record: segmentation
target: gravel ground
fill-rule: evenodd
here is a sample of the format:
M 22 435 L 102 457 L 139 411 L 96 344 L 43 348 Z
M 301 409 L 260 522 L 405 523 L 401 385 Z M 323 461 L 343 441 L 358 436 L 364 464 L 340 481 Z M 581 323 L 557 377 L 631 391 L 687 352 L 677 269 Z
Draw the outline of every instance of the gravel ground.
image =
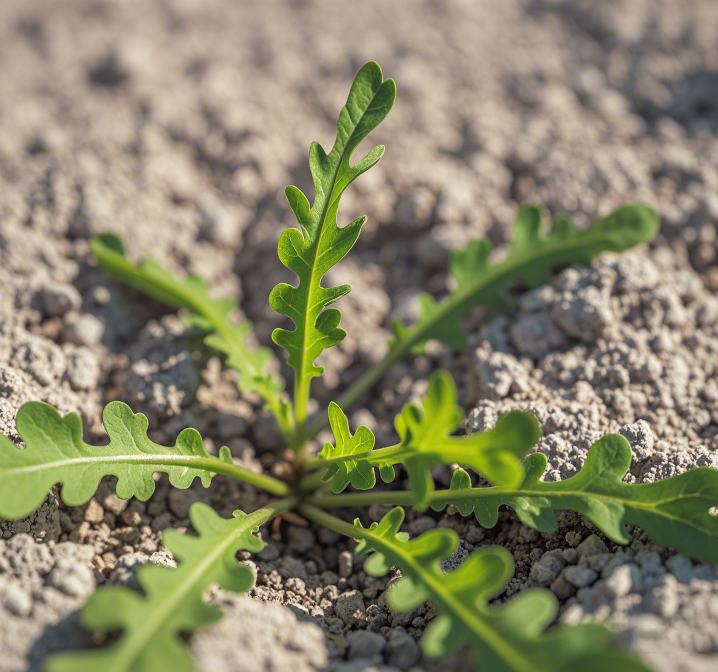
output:
M 389 147 L 383 160 L 344 195 L 340 216 L 344 222 L 365 212 L 370 219 L 353 253 L 329 274 L 332 284 L 350 282 L 354 291 L 340 302 L 347 339 L 322 357 L 327 373 L 313 388 L 323 404 L 385 353 L 391 319 L 415 316 L 417 292 L 445 293 L 447 254 L 476 236 L 488 236 L 501 252 L 519 203 L 539 202 L 549 214 L 570 213 L 580 225 L 627 202 L 642 200 L 659 210 L 663 229 L 653 245 L 618 258 L 604 257 L 591 269 L 566 269 L 548 286 L 523 295 L 510 318 L 479 310 L 467 318 L 472 346 L 460 356 L 436 350 L 398 365 L 349 420 L 375 430 L 379 446 L 392 440 L 391 419 L 405 402 L 425 392 L 428 375 L 440 365 L 455 374 L 469 432 L 486 428 L 507 408 L 529 408 L 542 423 L 549 479 L 564 479 L 579 469 L 592 442 L 607 432 L 623 432 L 635 452 L 629 478 L 645 483 L 699 466 L 718 466 L 718 246 L 718 5 L 712 0 L 517 0 L 369 1 L 347 5 L 326 0 L 291 2 L 27 0 L 0 4 L 0 431 L 19 442 L 13 420 L 20 405 L 35 398 L 83 416 L 87 440 L 102 441 L 101 407 L 117 398 L 149 416 L 152 440 L 168 443 L 187 425 L 199 429 L 210 453 L 225 444 L 245 467 L 280 475 L 288 469 L 280 439 L 255 399 L 238 395 L 234 376 L 162 307 L 106 279 L 89 256 L 87 238 L 108 229 L 123 236 L 131 259 L 150 254 L 173 271 L 200 273 L 218 295 L 237 297 L 263 344 L 281 320 L 266 304 L 271 286 L 290 277 L 275 256 L 278 236 L 293 220 L 282 191 L 291 182 L 312 193 L 306 155 L 311 139 L 330 145 L 337 115 L 358 66 L 373 58 L 398 82 L 398 103 L 372 139 Z M 433 613 L 426 605 L 400 616 L 386 607 L 387 579 L 368 578 L 350 542 L 327 530 L 286 523 L 262 531 L 268 547 L 243 559 L 258 572 L 250 598 L 213 593 L 228 616 L 190 641 L 201 670 L 458 671 L 472 669 L 464 651 L 438 664 L 422 659 L 416 642 Z M 523 526 L 509 510 L 490 531 L 450 509 L 421 516 L 408 510 L 406 529 L 414 535 L 438 525 L 454 528 L 462 538 L 453 566 L 482 544 L 501 543 L 512 551 L 518 570 L 502 599 L 531 585 L 548 586 L 562 601 L 561 621 L 609 620 L 622 640 L 661 672 L 714 670 L 718 665 L 718 580 L 715 569 L 650 543 L 638 529 L 629 547 L 616 547 L 579 515 L 565 514 L 559 532 L 545 536 Z M 268 501 L 265 495 L 218 476 L 210 489 L 172 490 L 164 477 L 148 503 L 118 500 L 108 480 L 86 506 L 68 509 L 52 496 L 26 521 L 0 523 L 0 669 L 9 672 L 36 670 L 46 652 L 95 641 L 77 624 L 77 610 L 97 584 L 133 582 L 135 569 L 146 562 L 173 564 L 160 539 L 164 527 L 188 528 L 190 503 L 205 500 L 227 517 L 236 507 L 250 511 Z M 365 524 L 382 516 L 382 506 L 361 513 Z M 263 624 L 255 637 L 245 629 L 249 620 Z M 448 467 L 435 476 L 448 485 Z

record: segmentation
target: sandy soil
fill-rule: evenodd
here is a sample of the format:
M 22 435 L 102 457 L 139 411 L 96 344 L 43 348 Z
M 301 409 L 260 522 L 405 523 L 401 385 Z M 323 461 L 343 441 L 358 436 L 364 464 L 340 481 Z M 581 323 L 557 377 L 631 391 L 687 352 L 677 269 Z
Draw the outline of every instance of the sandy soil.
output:
M 610 430 L 625 433 L 635 453 L 629 478 L 644 483 L 702 465 L 718 467 L 718 248 L 718 5 L 712 0 L 485 0 L 338 3 L 326 0 L 244 2 L 31 0 L 0 4 L 0 431 L 18 442 L 13 417 L 22 403 L 37 398 L 82 415 L 88 440 L 102 440 L 101 407 L 117 398 L 149 416 L 154 441 L 171 441 L 184 426 L 199 428 L 210 451 L 226 444 L 245 465 L 279 474 L 286 466 L 278 435 L 255 400 L 238 395 L 233 374 L 163 307 L 106 279 L 89 254 L 88 237 L 109 230 L 121 235 L 133 260 L 149 254 L 175 272 L 195 272 L 207 279 L 216 295 L 237 298 L 263 344 L 282 319 L 266 305 L 270 289 L 290 277 L 275 256 L 278 235 L 294 222 L 282 192 L 290 182 L 312 193 L 306 155 L 311 140 L 331 145 L 336 118 L 357 68 L 372 58 L 398 83 L 398 103 L 371 140 L 388 145 L 380 165 L 358 180 L 341 202 L 341 222 L 367 213 L 369 221 L 356 248 L 329 276 L 334 284 L 349 282 L 354 290 L 340 304 L 349 338 L 322 357 L 328 373 L 313 388 L 320 407 L 385 352 L 391 319 L 415 317 L 418 292 L 446 293 L 448 252 L 478 236 L 488 236 L 501 252 L 519 203 L 538 202 L 549 216 L 567 212 L 581 225 L 627 202 L 643 200 L 661 213 L 662 232 L 651 247 L 599 262 L 593 270 L 566 269 L 551 286 L 524 295 L 510 318 L 479 310 L 467 319 L 472 345 L 462 356 L 437 351 L 399 364 L 349 418 L 374 430 L 380 445 L 391 439 L 391 420 L 402 404 L 425 391 L 428 374 L 440 365 L 455 373 L 470 431 L 489 427 L 505 408 L 529 408 L 537 414 L 546 435 L 538 448 L 549 456 L 549 479 L 567 478 L 581 466 L 591 442 Z M 350 544 L 330 532 L 282 523 L 281 536 L 256 557 L 245 554 L 259 575 L 251 600 L 217 595 L 229 616 L 191 641 L 201 670 L 431 670 L 415 643 L 434 614 L 425 607 L 397 616 L 385 604 L 386 581 L 367 577 Z M 714 569 L 651 544 L 639 530 L 629 548 L 619 549 L 578 516 L 565 515 L 560 533 L 539 536 L 506 511 L 493 531 L 448 511 L 422 516 L 409 511 L 406 529 L 415 534 L 438 525 L 455 528 L 463 541 L 455 564 L 481 545 L 500 542 L 511 549 L 518 568 L 506 596 L 530 586 L 546 585 L 562 599 L 562 620 L 605 619 L 660 672 L 714 670 L 718 662 L 718 582 Z M 33 671 L 48 651 L 92 643 L 77 623 L 77 610 L 96 584 L 133 582 L 135 568 L 146 562 L 173 563 L 161 544 L 161 529 L 187 526 L 191 502 L 208 501 L 223 515 L 263 504 L 265 496 L 218 478 L 210 490 L 172 491 L 163 478 L 149 503 L 119 501 L 108 481 L 87 506 L 68 509 L 51 497 L 29 520 L 0 525 L 0 669 Z M 471 669 L 462 653 L 440 664 L 443 670 Z M 264 622 L 261 638 L 246 633 L 247 620 Z

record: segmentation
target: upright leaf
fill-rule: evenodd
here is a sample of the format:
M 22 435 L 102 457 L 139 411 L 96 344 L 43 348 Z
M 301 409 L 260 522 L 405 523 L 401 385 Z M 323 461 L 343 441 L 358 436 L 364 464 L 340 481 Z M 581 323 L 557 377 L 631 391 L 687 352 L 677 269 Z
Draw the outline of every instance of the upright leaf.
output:
M 512 306 L 508 290 L 512 284 L 520 283 L 532 289 L 548 282 L 555 269 L 577 263 L 587 265 L 603 251 L 620 252 L 652 239 L 658 230 L 658 217 L 652 209 L 644 205 L 634 204 L 619 209 L 583 230 L 575 229 L 568 218 L 562 217 L 555 219 L 548 235 L 541 234 L 541 214 L 537 206 L 527 205 L 519 210 L 514 225 L 512 246 L 504 261 L 493 264 L 489 261 L 491 245 L 487 239 L 473 240 L 465 248 L 455 250 L 451 256 L 449 269 L 456 282 L 456 290 L 438 304 L 429 294 L 420 296 L 420 317 L 417 323 L 409 327 L 397 322 L 393 325 L 396 336 L 392 349 L 420 351 L 427 340 L 434 339 L 459 352 L 466 347 L 466 336 L 459 319 L 475 306 L 484 305 L 507 311 Z
M 145 259 L 138 265 L 132 264 L 125 255 L 122 241 L 113 234 L 103 234 L 92 239 L 90 245 L 102 268 L 115 278 L 159 301 L 175 308 L 184 308 L 190 311 L 188 323 L 210 333 L 205 337 L 205 344 L 228 355 L 227 365 L 241 373 L 237 383 L 241 391 L 257 393 L 263 397 L 275 415 L 284 433 L 288 435 L 290 431 L 290 408 L 279 394 L 284 388 L 284 383 L 272 370 L 273 353 L 263 346 L 252 350 L 245 341 L 251 330 L 251 324 L 247 322 L 235 326 L 229 319 L 232 312 L 237 309 L 237 304 L 229 299 L 214 299 L 209 297 L 207 283 L 198 276 L 190 274 L 182 278 L 176 278 L 152 259 Z
M 622 481 L 631 463 L 631 449 L 625 438 L 619 435 L 607 435 L 593 445 L 580 472 L 571 478 L 556 482 L 541 482 L 548 461 L 542 453 L 530 454 L 523 463 L 527 473 L 522 483 L 516 488 L 472 488 L 467 474 L 461 470 L 454 471 L 450 490 L 435 493 L 431 505 L 441 509 L 448 503 L 455 504 L 464 516 L 473 510 L 479 523 L 485 527 L 493 527 L 497 522 L 499 505 L 508 505 L 514 509 L 522 522 L 542 532 L 551 532 L 559 529 L 554 510 L 572 510 L 583 514 L 616 543 L 627 544 L 631 539 L 625 524 L 638 525 L 657 543 L 674 548 L 694 558 L 714 563 L 718 562 L 718 516 L 709 513 L 718 503 L 718 470 L 701 467 L 667 479 L 645 484 L 627 484 Z
M 500 417 L 494 429 L 466 436 L 451 436 L 459 427 L 463 418 L 463 411 L 456 403 L 456 386 L 449 373 L 441 371 L 435 374 L 429 380 L 427 396 L 421 400 L 422 407 L 408 403 L 395 420 L 395 427 L 401 441 L 398 445 L 378 450 L 371 450 L 375 438 L 367 428 L 361 426 L 353 439 L 348 434 L 348 422 L 337 404 L 330 405 L 330 421 L 335 435 L 336 449 L 327 443 L 319 457 L 307 462 L 310 467 L 328 467 L 324 480 L 333 479 L 332 488 L 335 493 L 340 492 L 350 483 L 358 489 L 369 489 L 375 485 L 374 467 L 379 467 L 383 480 L 390 481 L 394 478 L 393 464 L 402 463 L 406 466 L 416 507 L 421 508 L 428 506 L 434 485 L 430 470 L 433 465 L 457 463 L 469 467 L 482 474 L 492 483 L 517 486 L 523 479 L 524 474 L 521 459 L 537 442 L 541 435 L 539 424 L 532 414 L 519 411 L 513 411 Z
M 612 633 L 603 625 L 556 626 L 544 631 L 557 615 L 558 603 L 553 593 L 543 590 L 528 590 L 501 607 L 489 606 L 488 600 L 500 594 L 513 574 L 513 557 L 503 547 L 487 547 L 475 552 L 457 569 L 447 574 L 442 572 L 439 562 L 454 551 L 458 543 L 458 536 L 450 529 L 431 530 L 410 541 L 398 531 L 404 518 L 403 509 L 397 507 L 367 530 L 356 520 L 354 536 L 358 540 L 357 554 L 373 553 L 364 564 L 364 571 L 373 576 L 384 576 L 394 564 L 401 569 L 403 578 L 388 592 L 388 602 L 394 610 L 405 612 L 428 600 L 437 608 L 439 615 L 428 627 L 422 641 L 424 652 L 431 657 L 444 656 L 466 641 L 477 654 L 479 669 L 494 672 L 572 672 L 576 670 L 630 672 L 646 672 L 647 668 L 634 658 L 614 647 Z
M 239 550 L 260 552 L 265 544 L 253 534 L 260 525 L 287 508 L 291 501 L 286 500 L 248 515 L 238 510 L 230 520 L 220 518 L 208 505 L 194 502 L 190 510 L 190 517 L 198 536 L 183 535 L 171 530 L 163 532 L 163 542 L 180 563 L 177 569 L 150 564 L 143 565 L 137 572 L 137 579 L 144 592 L 144 596 L 125 587 L 115 586 L 101 588 L 90 597 L 81 614 L 82 621 L 87 629 L 105 631 L 123 630 L 119 640 L 109 647 L 91 651 L 59 653 L 47 659 L 45 669 L 52 672 L 155 672 L 162 669 L 177 672 L 191 672 L 196 669 L 182 636 L 222 618 L 222 610 L 203 601 L 203 594 L 212 582 L 229 591 L 246 592 L 254 585 L 254 576 L 249 568 L 238 563 L 235 556 Z
M 204 450 L 201 435 L 191 427 L 179 433 L 174 447 L 165 447 L 154 443 L 147 438 L 148 420 L 143 414 L 136 414 L 124 403 L 115 401 L 106 406 L 103 413 L 103 421 L 110 440 L 108 445 L 96 447 L 83 443 L 81 418 L 73 412 L 62 418 L 54 407 L 40 402 L 28 402 L 21 407 L 16 418 L 17 429 L 26 446 L 22 451 L 0 434 L 0 518 L 19 519 L 28 515 L 41 504 L 50 488 L 57 483 L 64 483 L 61 494 L 65 503 L 71 506 L 82 505 L 93 496 L 103 475 L 113 475 L 118 478 L 117 495 L 124 500 L 134 496 L 143 501 L 148 499 L 154 491 L 153 472 L 167 472 L 172 485 L 179 488 L 188 488 L 195 477 L 199 477 L 205 487 L 209 486 L 213 473 L 229 468 L 234 471 L 239 469 L 219 459 L 210 457 Z
M 271 306 L 278 312 L 290 318 L 295 324 L 295 330 L 276 329 L 273 334 L 274 341 L 289 352 L 288 362 L 295 370 L 296 415 L 299 423 L 304 423 L 311 378 L 320 375 L 323 369 L 314 363 L 324 349 L 338 344 L 347 334 L 339 328 L 340 314 L 336 309 L 325 309 L 350 291 L 349 285 L 325 288 L 320 285 L 325 273 L 345 256 L 357 240 L 366 217 L 360 217 L 343 228 L 337 227 L 337 213 L 341 195 L 351 182 L 375 164 L 385 151 L 383 146 L 376 147 L 355 165 L 350 165 L 351 155 L 364 138 L 387 116 L 394 102 L 396 91 L 393 80 L 383 81 L 381 69 L 375 62 L 369 62 L 358 73 L 353 83 L 345 106 L 339 116 L 335 143 L 328 155 L 316 141 L 310 146 L 309 159 L 315 190 L 314 204 L 310 207 L 307 197 L 295 186 L 287 187 L 286 196 L 301 228 L 286 230 L 280 238 L 278 248 L 280 261 L 299 277 L 298 288 L 282 282 L 273 289 L 269 298 Z

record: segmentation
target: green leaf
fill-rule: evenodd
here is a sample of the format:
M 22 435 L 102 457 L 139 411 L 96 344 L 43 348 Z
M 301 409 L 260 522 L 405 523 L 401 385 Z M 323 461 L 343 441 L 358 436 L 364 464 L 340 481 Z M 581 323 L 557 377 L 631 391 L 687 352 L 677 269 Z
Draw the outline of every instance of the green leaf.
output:
M 237 562 L 235 556 L 241 550 L 260 552 L 265 544 L 253 534 L 261 524 L 287 507 L 283 505 L 262 509 L 249 515 L 237 510 L 229 520 L 219 517 L 208 505 L 194 502 L 190 510 L 190 517 L 198 536 L 183 535 L 173 530 L 163 532 L 163 542 L 180 563 L 177 569 L 150 564 L 143 565 L 137 572 L 137 579 L 144 592 L 144 596 L 125 587 L 117 586 L 101 588 L 91 596 L 81 613 L 82 623 L 90 630 L 110 631 L 123 630 L 119 640 L 111 646 L 97 650 L 56 654 L 47 660 L 45 669 L 52 672 L 155 672 L 162 669 L 177 672 L 192 672 L 196 667 L 181 636 L 222 618 L 222 610 L 203 601 L 203 593 L 213 582 L 228 591 L 245 592 L 254 585 L 252 570 Z
M 407 404 L 395 420 L 395 428 L 401 440 L 398 450 L 405 454 L 404 461 L 409 475 L 412 492 L 416 499 L 416 508 L 425 509 L 435 485 L 429 469 L 435 464 L 450 464 L 457 463 L 471 468 L 485 476 L 492 483 L 498 485 L 516 485 L 523 480 L 523 468 L 520 461 L 538 441 L 541 435 L 540 425 L 532 414 L 520 411 L 513 411 L 501 416 L 492 430 L 461 437 L 449 436 L 460 427 L 464 410 L 455 405 L 457 395 L 455 383 L 449 373 L 441 371 L 430 377 L 427 396 L 422 399 L 422 409 L 413 404 Z
M 499 607 L 489 606 L 487 601 L 503 592 L 514 571 L 513 558 L 503 547 L 486 547 L 474 553 L 457 569 L 447 574 L 442 573 L 439 562 L 457 549 L 457 534 L 448 528 L 431 530 L 410 541 L 398 531 L 404 518 L 404 510 L 398 507 L 388 513 L 381 522 L 365 529 L 355 520 L 356 554 L 374 553 L 365 561 L 364 570 L 372 576 L 384 576 L 392 566 L 399 566 L 403 577 L 388 593 L 388 604 L 396 611 L 405 612 L 428 600 L 437 608 L 439 615 L 428 627 L 422 641 L 425 654 L 431 657 L 448 655 L 462 642 L 468 642 L 477 655 L 480 669 L 495 672 L 573 672 L 577 670 L 629 672 L 646 672 L 647 668 L 630 655 L 613 647 L 611 631 L 603 625 L 556 626 L 544 631 L 557 615 L 558 604 L 554 595 L 544 590 L 528 590 Z
M 464 411 L 456 405 L 456 386 L 450 374 L 440 370 L 429 379 L 427 396 L 422 399 L 422 407 L 408 403 L 396 418 L 395 427 L 401 441 L 397 446 L 372 451 L 374 437 L 367 428 L 361 427 L 353 438 L 349 436 L 348 423 L 339 406 L 333 403 L 329 410 L 337 447 L 326 444 L 318 459 L 308 461 L 309 468 L 327 466 L 326 480 L 333 479 L 333 491 L 339 494 L 350 482 L 358 489 L 369 489 L 375 484 L 374 467 L 379 467 L 385 482 L 393 479 L 393 464 L 404 463 L 407 469 L 417 508 L 427 508 L 434 485 L 430 470 L 433 465 L 457 463 L 469 467 L 482 474 L 492 483 L 513 486 L 521 484 L 524 474 L 521 460 L 541 437 L 540 425 L 532 414 L 520 411 L 513 411 L 500 417 L 495 428 L 490 431 L 459 437 L 449 435 L 460 427 Z
M 468 474 L 459 470 L 454 472 L 450 490 L 435 494 L 432 504 L 441 508 L 447 503 L 455 504 L 464 516 L 473 510 L 479 523 L 485 527 L 493 527 L 497 522 L 499 505 L 512 506 L 523 523 L 543 532 L 551 532 L 559 529 L 554 510 L 571 510 L 583 514 L 605 534 L 617 543 L 626 544 L 631 539 L 625 524 L 639 525 L 655 542 L 675 549 L 694 558 L 713 563 L 718 562 L 718 516 L 710 514 L 710 509 L 718 505 L 718 471 L 707 467 L 700 467 L 670 478 L 646 484 L 629 484 L 621 482 L 631 463 L 631 449 L 625 438 L 619 435 L 607 435 L 593 445 L 580 472 L 571 478 L 556 482 L 544 482 L 540 480 L 546 468 L 546 457 L 541 453 L 530 454 L 523 463 L 527 473 L 524 480 L 517 488 L 471 488 Z
M 514 225 L 512 246 L 504 261 L 493 264 L 489 260 L 491 245 L 487 239 L 474 240 L 465 248 L 455 250 L 451 256 L 449 269 L 457 284 L 456 290 L 439 304 L 428 294 L 420 297 L 420 319 L 410 328 L 398 323 L 393 324 L 396 337 L 391 348 L 420 352 L 427 340 L 434 339 L 459 352 L 466 347 L 466 335 L 459 320 L 473 308 L 479 305 L 489 306 L 502 311 L 508 310 L 512 305 L 508 290 L 512 284 L 521 283 L 531 289 L 546 283 L 556 269 L 577 263 L 587 265 L 603 251 L 620 252 L 652 239 L 658 230 L 658 217 L 653 209 L 641 204 L 632 204 L 619 209 L 583 230 L 576 230 L 567 217 L 556 218 L 548 235 L 541 234 L 541 213 L 536 206 L 526 205 L 519 210 Z
M 367 490 L 373 488 L 376 483 L 374 467 L 379 466 L 383 480 L 389 483 L 395 476 L 391 463 L 377 464 L 369 462 L 365 457 L 373 448 L 375 439 L 373 434 L 366 426 L 360 426 L 354 436 L 351 436 L 347 419 L 338 405 L 332 402 L 328 409 L 330 424 L 335 437 L 336 447 L 326 442 L 318 457 L 328 460 L 342 458 L 341 460 L 329 462 L 327 470 L 323 477 L 323 482 L 332 482 L 332 490 L 336 493 L 342 492 L 349 484 L 360 490 Z M 352 459 L 356 454 L 358 459 Z
M 350 291 L 349 285 L 325 288 L 320 285 L 325 273 L 345 256 L 357 240 L 366 217 L 360 217 L 343 228 L 337 226 L 337 213 L 341 195 L 351 182 L 375 164 L 385 151 L 383 146 L 376 147 L 355 165 L 350 165 L 351 155 L 364 138 L 387 116 L 394 102 L 396 91 L 393 80 L 383 81 L 381 69 L 375 62 L 368 62 L 358 73 L 353 83 L 345 106 L 339 116 L 335 143 L 328 155 L 316 141 L 310 146 L 309 161 L 315 188 L 314 202 L 311 208 L 305 195 L 293 185 L 287 188 L 286 195 L 301 229 L 289 229 L 280 236 L 278 251 L 281 262 L 299 277 L 298 288 L 282 282 L 273 289 L 268 300 L 273 309 L 291 319 L 295 325 L 295 330 L 276 329 L 273 334 L 274 341 L 289 352 L 288 363 L 295 369 L 297 417 L 299 422 L 304 422 L 311 378 L 322 374 L 323 369 L 315 365 L 315 361 L 322 351 L 341 342 L 346 334 L 339 326 L 340 314 L 336 309 L 325 309 Z
M 91 250 L 98 260 L 101 267 L 117 280 L 129 285 L 155 299 L 170 306 L 189 310 L 188 324 L 209 332 L 205 339 L 207 345 L 226 354 L 228 366 L 240 372 L 238 387 L 244 392 L 253 392 L 263 397 L 275 415 L 285 435 L 290 431 L 290 407 L 279 395 L 284 388 L 283 380 L 271 372 L 273 355 L 270 349 L 263 347 L 252 349 L 247 346 L 246 339 L 251 331 L 251 324 L 247 322 L 237 325 L 232 324 L 229 318 L 238 305 L 229 299 L 214 299 L 209 296 L 207 283 L 198 276 L 190 274 L 182 278 L 175 278 L 168 271 L 151 259 L 145 259 L 138 265 L 132 264 L 125 255 L 122 241 L 112 233 L 94 237 L 90 242 Z
M 222 461 L 210 457 L 204 450 L 201 437 L 195 429 L 185 429 L 178 436 L 174 447 L 170 448 L 153 443 L 147 438 L 148 420 L 143 414 L 134 414 L 126 404 L 115 401 L 106 406 L 103 413 L 103 422 L 110 439 L 109 445 L 97 447 L 85 444 L 82 439 L 82 421 L 76 413 L 68 413 L 63 419 L 53 406 L 39 402 L 28 402 L 21 407 L 16 418 L 17 429 L 27 447 L 22 451 L 0 434 L 0 517 L 7 519 L 20 519 L 28 515 L 41 504 L 50 488 L 57 483 L 64 483 L 61 494 L 65 503 L 71 506 L 82 505 L 93 496 L 103 475 L 113 475 L 118 478 L 117 495 L 124 500 L 134 496 L 143 501 L 148 499 L 154 490 L 153 472 L 167 472 L 174 487 L 187 488 L 197 476 L 205 487 L 209 486 L 213 473 L 225 465 Z

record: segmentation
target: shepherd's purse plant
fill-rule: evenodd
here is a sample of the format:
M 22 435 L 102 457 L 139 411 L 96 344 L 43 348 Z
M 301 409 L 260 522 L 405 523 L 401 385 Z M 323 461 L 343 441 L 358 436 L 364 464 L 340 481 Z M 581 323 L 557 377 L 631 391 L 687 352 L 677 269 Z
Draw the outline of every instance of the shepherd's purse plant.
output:
M 110 444 L 95 447 L 84 443 L 80 417 L 72 412 L 63 417 L 47 403 L 29 402 L 19 410 L 16 421 L 24 450 L 0 435 L 0 517 L 19 520 L 34 511 L 58 482 L 66 505 L 77 506 L 89 501 L 104 476 L 116 476 L 118 497 L 148 500 L 155 488 L 154 473 L 166 472 L 173 487 L 186 488 L 198 477 L 206 488 L 218 473 L 261 488 L 276 498 L 259 510 L 223 519 L 205 504 L 195 503 L 189 512 L 197 537 L 165 530 L 162 541 L 180 563 L 176 569 L 145 564 L 137 573 L 144 595 L 124 587 L 103 587 L 93 594 L 82 611 L 82 623 L 93 631 L 121 631 L 119 637 L 103 649 L 55 654 L 44 662 L 48 672 L 188 672 L 195 669 L 183 636 L 221 617 L 221 611 L 202 598 L 210 584 L 241 593 L 253 587 L 252 571 L 235 560 L 238 551 L 260 552 L 259 526 L 291 510 L 357 541 L 356 554 L 369 554 L 363 570 L 379 578 L 396 566 L 403 576 L 388 592 L 388 605 L 401 613 L 428 600 L 437 613 L 421 640 L 426 656 L 443 656 L 467 642 L 483 672 L 646 671 L 643 662 L 614 644 L 611 630 L 599 623 L 548 627 L 558 612 L 557 600 L 548 590 L 530 589 L 496 607 L 489 601 L 501 595 L 513 573 L 513 557 L 504 547 L 483 546 L 455 570 L 444 574 L 439 563 L 457 549 L 458 535 L 448 528 L 433 529 L 411 540 L 401 529 L 405 507 L 440 510 L 451 503 L 462 516 L 474 515 L 481 526 L 494 527 L 501 506 L 511 507 L 523 523 L 543 533 L 558 529 L 555 510 L 579 511 L 615 543 L 629 543 L 628 524 L 640 526 L 653 540 L 704 561 L 718 562 L 718 518 L 709 512 L 718 502 L 718 472 L 703 467 L 651 485 L 622 482 L 631 462 L 631 447 L 621 435 L 607 435 L 593 445 L 579 474 L 561 482 L 542 482 L 547 458 L 534 450 L 542 432 L 534 415 L 516 410 L 501 416 L 492 430 L 457 436 L 463 417 L 452 376 L 440 370 L 432 375 L 421 404 L 406 404 L 394 421 L 399 443 L 377 449 L 372 431 L 360 426 L 352 436 L 345 413 L 398 361 L 434 339 L 457 351 L 467 345 L 460 319 L 477 305 L 510 311 L 512 286 L 534 288 L 548 281 L 557 268 L 588 263 L 602 251 L 619 252 L 651 239 L 659 228 L 656 213 L 642 204 L 626 206 L 578 231 L 567 218 L 557 218 L 544 235 L 538 207 L 523 206 L 516 217 L 511 247 L 501 262 L 493 263 L 488 240 L 475 240 L 450 256 L 455 290 L 438 302 L 429 294 L 420 297 L 421 314 L 415 325 L 396 324 L 388 353 L 323 412 L 309 418 L 312 379 L 323 374 L 316 358 L 345 337 L 339 310 L 330 306 L 351 290 L 349 286 L 324 287 L 321 280 L 353 247 L 367 218 L 361 217 L 340 228 L 336 220 L 340 197 L 349 184 L 379 161 L 385 149 L 379 145 L 352 165 L 352 152 L 388 114 L 395 100 L 395 84 L 371 61 L 358 72 L 338 121 L 336 139 L 328 154 L 316 141 L 310 146 L 309 161 L 314 183 L 313 203 L 294 185 L 285 192 L 298 223 L 279 238 L 278 257 L 297 277 L 296 285 L 278 284 L 269 295 L 270 305 L 294 324 L 273 332 L 274 343 L 285 350 L 294 373 L 291 401 L 270 348 L 249 346 L 250 323 L 233 324 L 234 302 L 210 298 L 206 284 L 194 274 L 178 279 L 148 258 L 137 266 L 127 259 L 121 241 L 110 233 L 91 240 L 91 249 L 102 267 L 116 279 L 187 313 L 187 323 L 206 332 L 205 345 L 226 354 L 226 365 L 239 371 L 239 390 L 260 396 L 295 456 L 294 474 L 285 481 L 235 466 L 227 447 L 209 456 L 197 431 L 185 428 L 172 446 L 157 445 L 148 438 L 148 419 L 117 400 L 107 404 L 102 417 Z M 378 524 L 349 523 L 329 513 L 334 508 L 374 504 L 395 505 Z M 371 492 L 378 472 L 383 482 L 393 481 L 397 464 L 405 468 L 410 489 Z M 307 445 L 328 422 L 335 438 L 316 456 L 307 455 Z M 431 467 L 457 464 L 449 489 L 436 489 Z M 485 478 L 491 487 L 472 487 L 469 469 Z

